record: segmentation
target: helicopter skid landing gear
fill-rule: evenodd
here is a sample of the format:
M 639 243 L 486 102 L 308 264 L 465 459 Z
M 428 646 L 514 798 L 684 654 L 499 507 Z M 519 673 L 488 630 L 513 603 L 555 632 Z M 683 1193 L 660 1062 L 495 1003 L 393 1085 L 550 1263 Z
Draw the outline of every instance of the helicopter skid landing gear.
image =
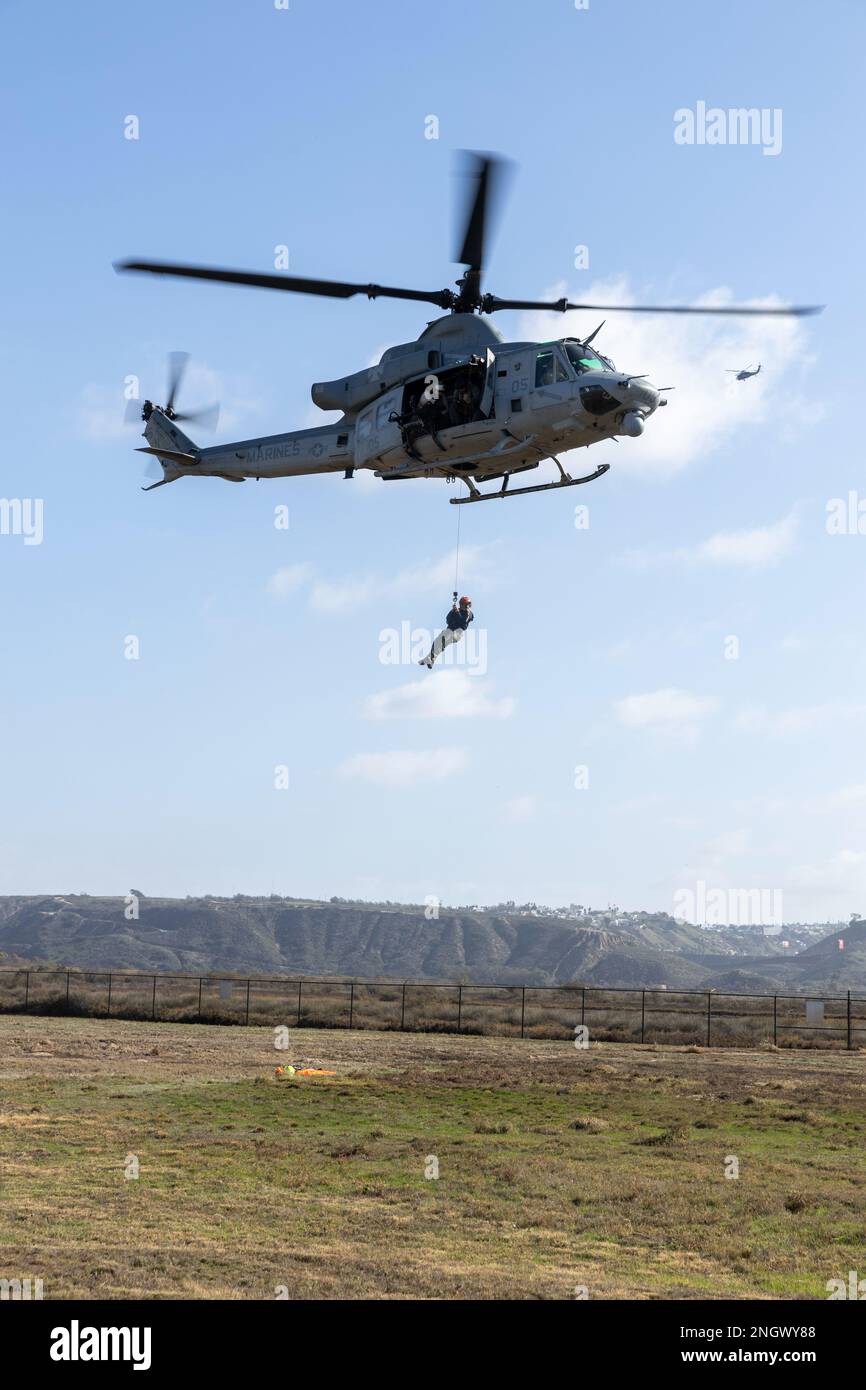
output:
M 610 470 L 610 464 L 601 464 L 593 473 L 574 479 L 558 464 L 562 476 L 560 481 L 512 489 L 508 489 L 509 475 L 505 476 L 501 489 L 494 492 L 482 493 L 464 478 L 470 488 L 470 496 L 448 499 L 452 505 L 463 505 L 480 501 L 500 499 L 504 497 L 512 497 L 524 494 L 553 490 L 584 484 L 595 480 Z
M 451 503 L 463 503 L 483 500 L 483 496 L 475 485 L 471 478 L 462 474 L 458 479 L 465 484 L 469 490 L 469 495 L 464 498 L 450 498 Z M 457 475 L 451 475 L 449 481 L 457 481 Z

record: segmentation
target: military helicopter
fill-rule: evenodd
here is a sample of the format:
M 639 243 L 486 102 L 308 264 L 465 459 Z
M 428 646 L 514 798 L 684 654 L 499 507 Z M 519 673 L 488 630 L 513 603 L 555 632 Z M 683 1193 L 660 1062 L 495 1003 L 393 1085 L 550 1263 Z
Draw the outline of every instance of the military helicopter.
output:
M 593 344 L 605 320 L 585 338 L 568 337 L 548 342 L 506 342 L 488 316 L 503 310 L 528 310 L 741 315 L 804 315 L 818 312 L 821 305 L 781 308 L 601 305 L 502 298 L 482 289 L 494 199 L 501 188 L 506 163 L 499 156 L 472 154 L 469 163 L 457 261 L 465 267 L 454 289 L 422 290 L 142 260 L 120 261 L 114 269 L 344 299 L 361 295 L 430 303 L 447 312 L 429 322 L 416 340 L 386 349 L 377 365 L 310 388 L 313 402 L 324 411 L 342 411 L 337 423 L 200 449 L 177 426 L 182 417 L 174 408 L 183 366 L 173 368 L 165 407 L 145 401 L 141 414 L 147 446 L 140 451 L 157 458 L 164 476 L 145 492 L 186 477 L 217 477 L 231 482 L 340 472 L 348 480 L 360 468 L 385 481 L 431 478 L 463 482 L 468 495 L 449 499 L 458 505 L 589 483 L 609 470 L 607 462 L 581 477 L 570 476 L 557 454 L 605 440 L 641 436 L 647 421 L 667 400 L 644 374 L 621 373 Z M 558 481 L 509 489 L 510 479 L 550 459 L 558 466 Z M 483 493 L 477 484 L 492 481 L 501 486 Z
M 744 381 L 759 374 L 762 364 L 758 364 L 757 368 L 753 369 L 749 368 L 739 369 L 725 369 L 730 373 L 736 374 L 736 381 Z

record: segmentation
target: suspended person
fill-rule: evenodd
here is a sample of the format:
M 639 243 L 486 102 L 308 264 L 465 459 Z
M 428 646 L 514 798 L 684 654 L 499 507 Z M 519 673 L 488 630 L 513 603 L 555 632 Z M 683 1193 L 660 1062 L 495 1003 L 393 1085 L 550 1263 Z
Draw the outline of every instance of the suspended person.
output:
M 451 609 L 446 616 L 446 628 L 435 638 L 428 656 L 420 660 L 419 664 L 431 670 L 437 657 L 441 655 L 446 647 L 460 641 L 463 633 L 474 619 L 471 604 L 471 599 L 466 596 L 460 597 L 458 605 L 457 594 L 455 590 Z

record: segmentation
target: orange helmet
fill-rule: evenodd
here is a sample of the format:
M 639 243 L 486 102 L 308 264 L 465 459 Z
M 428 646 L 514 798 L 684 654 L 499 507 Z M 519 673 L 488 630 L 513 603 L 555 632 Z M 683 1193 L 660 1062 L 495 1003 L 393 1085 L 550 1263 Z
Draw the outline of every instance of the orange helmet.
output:
M 462 596 L 459 601 L 460 606 L 471 606 L 471 599 L 466 596 Z

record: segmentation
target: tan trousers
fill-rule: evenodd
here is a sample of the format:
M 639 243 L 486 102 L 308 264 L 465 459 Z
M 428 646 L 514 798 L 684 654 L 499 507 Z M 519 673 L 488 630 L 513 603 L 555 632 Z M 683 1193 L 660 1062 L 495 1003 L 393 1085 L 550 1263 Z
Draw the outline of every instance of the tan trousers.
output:
M 433 660 L 440 656 L 446 647 L 460 641 L 463 635 L 462 629 L 453 630 L 446 627 L 435 639 L 431 648 L 430 657 Z

